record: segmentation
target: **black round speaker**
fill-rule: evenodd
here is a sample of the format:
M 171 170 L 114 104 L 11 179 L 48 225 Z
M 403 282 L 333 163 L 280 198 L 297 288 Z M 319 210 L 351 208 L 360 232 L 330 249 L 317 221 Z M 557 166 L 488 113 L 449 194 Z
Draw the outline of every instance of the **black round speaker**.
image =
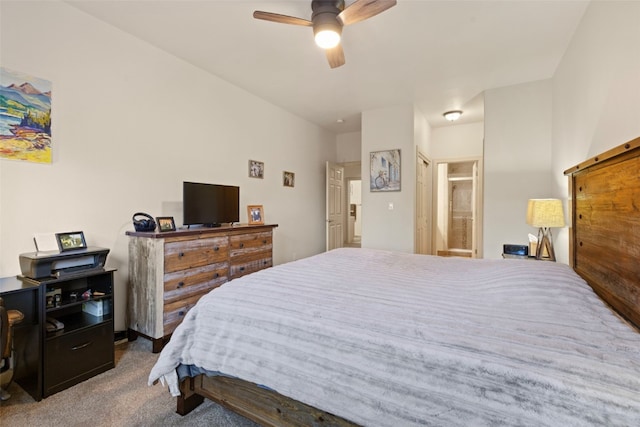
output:
M 141 212 L 139 212 L 134 214 L 132 218 L 135 231 L 140 232 L 150 232 L 155 231 L 156 227 L 156 223 L 152 216 Z M 143 219 L 137 218 L 138 217 L 143 217 Z

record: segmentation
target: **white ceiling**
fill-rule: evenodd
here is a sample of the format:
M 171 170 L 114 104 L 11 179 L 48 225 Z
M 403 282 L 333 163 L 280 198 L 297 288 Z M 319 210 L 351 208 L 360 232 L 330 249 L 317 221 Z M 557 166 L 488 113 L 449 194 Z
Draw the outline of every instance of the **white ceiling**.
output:
M 347 65 L 330 70 L 323 51 L 314 45 L 312 28 L 255 20 L 252 16 L 254 9 L 311 19 L 310 0 L 264 1 L 224 0 L 68 0 L 71 5 L 297 115 L 337 133 L 359 131 L 361 111 L 398 105 L 414 104 L 434 127 L 448 125 L 441 113 L 454 108 L 465 111 L 458 124 L 483 120 L 483 92 L 489 89 L 548 78 L 552 76 L 588 4 L 581 0 L 399 0 L 396 6 L 370 19 L 345 27 L 343 31 L 343 45 Z

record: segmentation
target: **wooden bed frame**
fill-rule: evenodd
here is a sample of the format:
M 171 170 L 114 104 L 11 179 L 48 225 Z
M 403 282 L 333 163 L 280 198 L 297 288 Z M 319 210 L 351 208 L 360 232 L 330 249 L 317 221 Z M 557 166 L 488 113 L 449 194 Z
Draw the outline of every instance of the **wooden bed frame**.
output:
M 634 326 L 640 329 L 640 200 L 640 137 L 581 163 L 564 172 L 569 178 L 571 212 L 570 217 L 570 264 L 579 275 L 584 278 L 599 296 Z M 202 403 L 206 397 L 264 426 L 355 426 L 356 424 L 248 382 L 231 378 L 199 376 L 186 379 L 181 383 L 181 394 L 177 401 L 177 412 L 183 416 Z
M 594 290 L 599 296 L 636 327 L 640 327 L 640 137 L 630 141 L 583 162 L 564 172 L 569 176 L 569 187 L 571 204 L 570 261 L 573 268 Z

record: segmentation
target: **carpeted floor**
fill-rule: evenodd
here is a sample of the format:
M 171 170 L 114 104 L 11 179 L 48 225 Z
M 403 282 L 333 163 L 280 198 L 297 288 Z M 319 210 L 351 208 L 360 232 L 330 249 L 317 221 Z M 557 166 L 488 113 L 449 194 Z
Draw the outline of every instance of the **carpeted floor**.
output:
M 162 385 L 147 386 L 147 378 L 150 370 L 159 355 L 151 353 L 151 343 L 143 338 L 130 343 L 126 342 L 116 345 L 116 364 L 115 368 L 49 397 L 39 402 L 34 401 L 31 396 L 14 383 L 10 386 L 11 399 L 0 403 L 0 425 L 5 426 L 88 426 L 181 426 L 255 427 L 256 424 L 207 400 L 192 412 L 183 417 L 175 413 L 176 401 Z

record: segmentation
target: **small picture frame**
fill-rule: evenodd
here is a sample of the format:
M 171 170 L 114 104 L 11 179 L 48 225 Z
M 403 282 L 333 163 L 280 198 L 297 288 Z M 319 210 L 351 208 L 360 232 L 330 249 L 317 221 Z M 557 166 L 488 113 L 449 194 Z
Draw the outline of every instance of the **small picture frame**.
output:
M 173 217 L 157 217 L 156 220 L 158 227 L 159 231 L 162 232 L 175 231 L 176 229 L 174 219 Z
M 249 177 L 254 178 L 258 178 L 263 179 L 264 177 L 264 162 L 257 161 L 253 160 L 249 160 L 249 167 L 248 171 L 249 173 Z
M 262 205 L 248 205 L 247 207 L 248 221 L 249 225 L 255 225 L 264 224 L 264 220 L 263 207 Z
M 295 174 L 292 172 L 284 171 L 283 174 L 283 186 L 288 187 L 294 187 L 295 183 Z
M 82 231 L 76 231 L 72 232 L 55 233 L 57 243 L 60 251 L 63 252 L 73 250 L 82 249 L 86 249 L 87 246 L 84 235 Z

